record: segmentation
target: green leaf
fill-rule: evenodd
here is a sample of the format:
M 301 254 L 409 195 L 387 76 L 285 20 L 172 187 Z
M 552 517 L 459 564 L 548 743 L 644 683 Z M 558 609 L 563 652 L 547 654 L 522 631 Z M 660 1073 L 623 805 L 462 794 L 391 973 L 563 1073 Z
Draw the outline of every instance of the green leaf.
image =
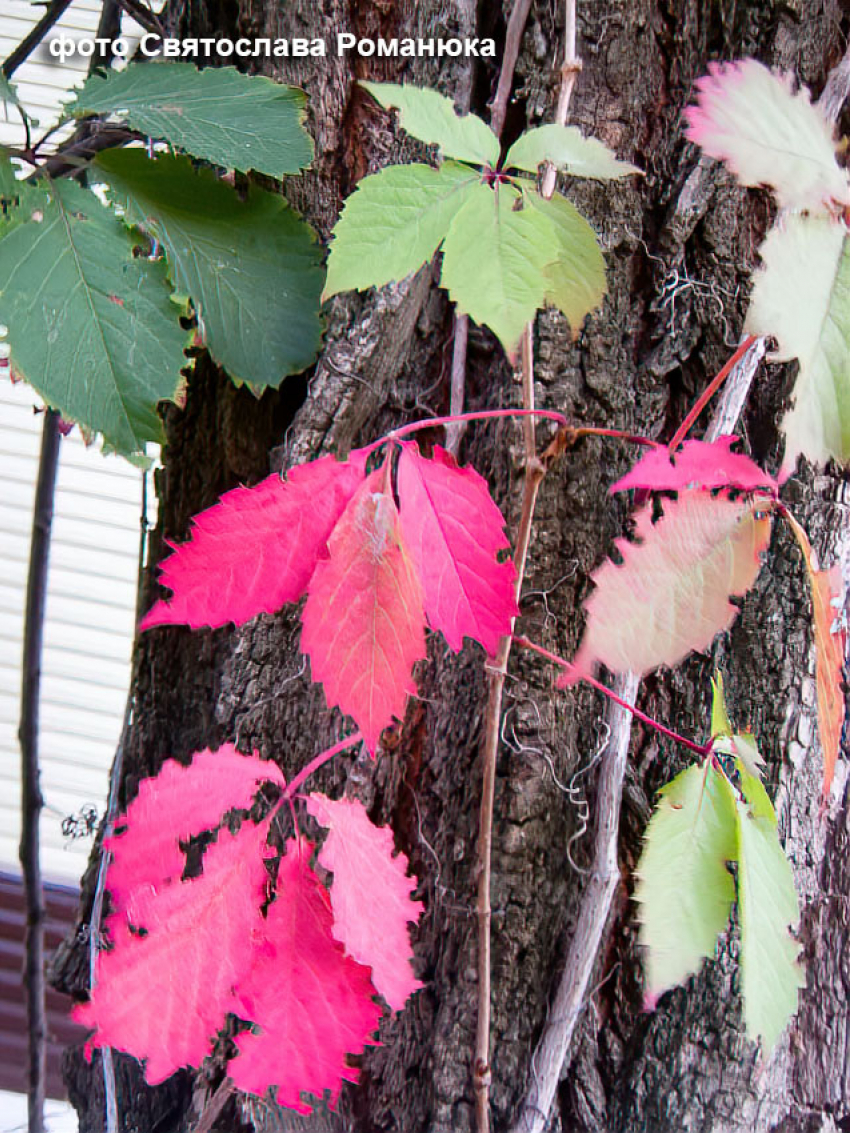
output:
M 725 702 L 723 674 L 719 670 L 711 680 L 712 690 L 711 737 L 731 737 L 733 729 L 729 719 Z
M 546 263 L 541 267 L 546 283 L 545 299 L 563 312 L 576 336 L 586 315 L 600 305 L 606 289 L 605 264 L 593 230 L 570 202 L 557 193 L 549 201 L 534 191 L 524 194 L 525 207 L 536 211 L 548 224 L 551 243 Z
M 748 804 L 738 802 L 738 897 L 741 927 L 741 967 L 744 1015 L 748 1035 L 755 1040 L 761 1036 L 766 1052 L 773 1047 L 798 1005 L 798 989 L 806 985 L 798 957 L 799 947 L 789 933 L 789 928 L 798 925 L 799 911 L 792 872 L 779 840 L 774 810 L 760 781 L 744 770 L 741 775 L 743 792 Z
M 524 327 L 545 300 L 547 282 L 543 269 L 553 256 L 551 228 L 536 210 L 513 207 L 523 198 L 512 185 L 500 184 L 497 191 L 479 182 L 467 192 L 465 203 L 453 219 L 444 246 L 441 282 L 462 312 L 468 314 L 477 322 L 489 326 L 501 341 L 509 356 L 514 356 Z
M 0 102 L 17 107 L 21 106 L 17 93 L 16 87 L 0 71 Z
M 645 960 L 649 999 L 653 999 L 697 970 L 703 958 L 714 955 L 717 938 L 727 925 L 734 894 L 734 883 L 726 865 L 736 854 L 736 814 L 734 797 L 724 777 L 712 765 L 710 757 L 701 765 L 690 766 L 661 791 L 659 805 L 649 824 L 644 848 L 637 870 L 635 898 L 640 903 L 641 943 L 649 950 Z
M 420 164 L 389 167 L 362 180 L 347 201 L 335 227 L 330 250 L 325 297 L 347 290 L 381 286 L 392 280 L 401 280 L 430 260 L 445 237 L 453 217 L 466 200 L 469 190 L 480 181 L 480 175 L 466 166 L 447 161 L 439 170 Z
M 500 153 L 499 142 L 490 127 L 474 114 L 458 115 L 451 100 L 437 91 L 406 85 L 360 81 L 361 85 L 384 107 L 398 109 L 401 127 L 424 143 L 437 145 L 445 156 L 480 165 L 496 166 Z
M 192 297 L 209 351 L 234 379 L 250 383 L 253 387 L 278 386 L 285 375 L 305 369 L 315 358 L 321 343 L 322 324 L 318 312 L 323 279 L 318 247 L 312 231 L 280 197 L 252 187 L 245 202 L 207 169 L 196 174 L 188 158 L 166 155 L 152 162 L 140 149 L 116 150 L 101 153 L 94 168 L 110 185 L 112 198 L 121 205 L 128 223 L 140 225 L 164 244 L 174 290 Z
M 781 424 L 787 438 L 781 478 L 792 472 L 800 453 L 816 464 L 835 458 L 842 466 L 850 461 L 850 249 L 843 224 L 828 218 L 791 214 L 771 230 L 759 251 L 763 267 L 757 272 L 746 323 L 748 333 L 776 338 L 779 347 L 772 358 L 778 361 L 799 360 L 799 372 L 793 395 L 795 404 Z
M 66 418 L 102 433 L 107 444 L 123 454 L 139 452 L 146 442 L 162 439 L 161 424 L 155 409 L 158 402 L 173 397 L 179 384 L 184 336 L 168 297 L 164 265 L 133 256 L 133 241 L 118 220 L 90 193 L 71 181 L 56 181 L 48 192 L 29 188 L 21 202 L 27 218 L 0 237 L 0 321 L 8 326 L 12 368 Z
M 594 138 L 585 138 L 577 127 L 554 124 L 548 124 L 525 132 L 509 149 L 503 164 L 505 169 L 514 168 L 535 172 L 542 163 L 548 162 L 573 176 L 603 180 L 616 179 L 642 172 L 636 166 L 618 160 L 602 142 Z
M 67 109 L 75 116 L 101 112 L 122 118 L 132 127 L 153 138 L 165 140 L 195 156 L 224 167 L 257 171 L 276 177 L 305 168 L 312 159 L 313 145 L 302 125 L 306 96 L 298 89 L 279 84 L 264 76 L 247 76 L 230 67 L 210 67 L 200 70 L 186 62 L 132 64 L 122 71 L 91 75 Z

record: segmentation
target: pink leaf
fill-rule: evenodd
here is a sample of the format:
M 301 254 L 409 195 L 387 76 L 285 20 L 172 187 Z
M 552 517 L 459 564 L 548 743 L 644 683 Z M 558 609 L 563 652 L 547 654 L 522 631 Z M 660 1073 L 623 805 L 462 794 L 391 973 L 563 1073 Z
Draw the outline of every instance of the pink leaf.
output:
M 562 686 L 574 682 L 600 662 L 615 672 L 633 671 L 642 675 L 660 665 L 674 666 L 693 650 L 706 649 L 717 633 L 729 627 L 738 612 L 728 596 L 742 596 L 753 585 L 770 538 L 771 518 L 761 510 L 767 501 L 747 499 L 732 500 L 700 490 L 682 492 L 677 499 L 666 501 L 663 517 L 653 525 L 651 504 L 636 513 L 636 542 L 617 540 L 622 566 L 608 560 L 592 575 L 596 587 L 585 604 L 588 624 L 573 669 L 557 682 Z
M 276 896 L 257 942 L 250 972 L 238 989 L 238 1014 L 260 1026 L 260 1034 L 243 1033 L 235 1040 L 240 1052 L 227 1069 L 237 1088 L 259 1095 L 275 1085 L 279 1103 L 307 1114 L 311 1109 L 300 1098 L 302 1091 L 320 1096 L 329 1089 L 333 1106 L 343 1080 L 356 1081 L 359 1073 L 345 1064 L 345 1054 L 362 1050 L 377 1028 L 381 1012 L 366 968 L 347 956 L 332 935 L 332 915 L 327 892 L 308 865 L 312 846 L 291 840 L 280 864 Z
M 425 655 L 422 588 L 401 538 L 398 512 L 391 496 L 383 492 L 384 470 L 380 468 L 365 480 L 350 501 L 328 541 L 329 557 L 319 563 L 312 578 L 303 614 L 302 650 L 310 656 L 313 679 L 324 684 L 327 701 L 353 717 L 370 751 L 374 753 L 382 730 L 403 714 L 408 694 L 416 691 L 411 672 L 414 662 Z
M 515 567 L 511 561 L 498 562 L 497 554 L 510 546 L 504 532 L 505 520 L 493 501 L 483 478 L 471 468 L 459 468 L 451 455 L 437 446 L 432 460 L 423 459 L 414 443 L 403 441 L 398 471 L 401 529 L 423 586 L 425 609 L 431 627 L 442 632 L 453 651 L 461 650 L 465 635 L 481 643 L 490 656 L 496 653 L 501 636 L 511 633 L 512 618 L 519 613 L 514 598 Z
M 408 922 L 417 923 L 422 911 L 421 902 L 410 899 L 417 880 L 407 876 L 408 861 L 402 853 L 395 856 L 392 831 L 387 827 L 377 827 L 370 820 L 361 803 L 344 799 L 333 801 L 320 794 L 310 794 L 306 800 L 308 812 L 329 832 L 318 859 L 323 867 L 333 873 L 331 900 L 334 916 L 333 935 L 354 959 L 372 968 L 372 983 L 393 1010 L 401 1010 L 409 996 L 422 985 L 412 973 Z
M 272 613 L 301 597 L 337 520 L 364 477 L 365 456 L 358 450 L 342 463 L 329 456 L 291 470 L 286 480 L 274 473 L 253 488 L 239 487 L 225 494 L 217 504 L 196 516 L 190 541 L 178 546 L 160 568 L 160 583 L 173 591 L 172 600 L 157 602 L 139 625 L 142 630 L 165 624 L 186 624 L 194 628 L 246 622 L 260 613 Z
M 261 781 L 270 781 L 284 787 L 284 777 L 276 764 L 239 753 L 228 743 L 215 752 L 204 750 L 193 755 L 191 765 L 185 767 L 174 760 L 167 760 L 158 775 L 143 781 L 122 822 L 126 830 L 105 840 L 104 846 L 111 851 L 113 858 L 106 877 L 114 912 L 127 909 L 134 893 L 159 889 L 179 879 L 185 866 L 185 857 L 178 844 L 218 825 L 225 811 L 236 808 L 248 809 Z
M 198 1066 L 211 1051 L 212 1042 L 232 1007 L 232 988 L 244 979 L 251 964 L 251 949 L 244 947 L 252 931 L 263 931 L 260 910 L 267 874 L 261 850 L 269 827 L 245 823 L 235 837 L 222 831 L 203 856 L 203 876 L 156 891 L 145 884 L 132 901 L 135 927 L 146 929 L 146 935 L 131 932 L 123 915 L 109 918 L 114 948 L 99 955 L 97 984 L 88 1003 L 75 1007 L 72 1014 L 77 1022 L 97 1029 L 88 1046 L 111 1046 L 147 1061 L 145 1075 L 150 1084 L 161 1082 L 183 1066 Z
M 612 493 L 635 489 L 680 491 L 690 487 L 709 489 L 732 488 L 748 491 L 766 487 L 776 488 L 776 481 L 746 456 L 731 452 L 731 446 L 738 438 L 725 434 L 712 443 L 695 440 L 686 441 L 680 450 L 671 455 L 665 446 L 649 450 L 628 473 L 610 488 Z

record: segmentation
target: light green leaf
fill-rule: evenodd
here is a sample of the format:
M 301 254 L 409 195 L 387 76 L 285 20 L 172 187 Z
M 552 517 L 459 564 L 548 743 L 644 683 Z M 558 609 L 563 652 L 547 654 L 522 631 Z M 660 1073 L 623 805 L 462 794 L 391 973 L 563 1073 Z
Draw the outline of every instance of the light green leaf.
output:
M 330 250 L 325 297 L 350 289 L 363 289 L 402 279 L 431 259 L 447 232 L 452 218 L 465 201 L 470 189 L 480 181 L 480 175 L 466 166 L 447 161 L 439 170 L 420 164 L 389 167 L 362 180 L 347 201 L 335 228 Z
M 489 326 L 501 341 L 509 356 L 514 356 L 524 327 L 543 304 L 549 283 L 544 270 L 556 254 L 552 227 L 537 209 L 516 207 L 523 197 L 511 184 L 499 184 L 497 191 L 479 182 L 467 192 L 465 203 L 452 220 L 444 246 L 441 282 L 462 312 L 468 314 L 477 322 Z
M 746 770 L 747 774 L 759 781 L 764 765 L 764 760 L 759 751 L 755 737 L 750 732 L 734 734 L 731 739 L 735 754 L 740 762 L 740 769 Z
M 437 91 L 406 85 L 360 81 L 362 85 L 384 108 L 396 108 L 399 112 L 400 124 L 406 131 L 425 143 L 437 145 L 445 156 L 479 165 L 488 164 L 495 167 L 500 155 L 499 142 L 490 127 L 474 114 L 458 115 L 451 100 Z
M 101 112 L 122 118 L 132 127 L 153 138 L 165 140 L 195 156 L 224 167 L 258 171 L 276 177 L 305 168 L 312 159 L 313 145 L 302 124 L 306 96 L 298 89 L 279 84 L 264 76 L 247 76 L 232 68 L 208 67 L 201 71 L 187 62 L 134 63 L 122 71 L 90 76 L 67 109 L 75 116 Z
M 618 160 L 602 142 L 594 138 L 585 138 L 577 127 L 554 124 L 548 124 L 525 132 L 509 149 L 504 162 L 504 169 L 515 168 L 535 172 L 542 163 L 548 162 L 574 176 L 603 180 L 616 179 L 642 172 L 636 166 Z
M 745 327 L 750 334 L 772 336 L 779 343 L 773 359 L 778 361 L 799 360 L 799 372 L 793 395 L 795 404 L 781 424 L 786 436 L 786 448 L 781 477 L 791 473 L 801 453 L 814 463 L 824 463 L 832 457 L 843 465 L 850 461 L 850 251 L 843 224 L 824 217 L 790 215 L 771 230 L 759 251 L 763 266 L 757 273 Z
M 168 298 L 164 265 L 132 256 L 133 241 L 119 221 L 90 193 L 71 181 L 56 181 L 48 192 L 29 188 L 19 207 L 26 210 L 26 220 L 3 232 L 0 243 L 0 321 L 8 327 L 12 367 L 66 418 L 102 433 L 107 444 L 125 455 L 140 451 L 146 442 L 162 439 L 161 423 L 155 411 L 156 403 L 173 397 L 179 384 L 184 336 Z
M 710 758 L 685 770 L 661 791 L 659 805 L 648 826 L 644 848 L 637 870 L 635 898 L 640 904 L 641 942 L 648 950 L 645 963 L 650 1001 L 697 970 L 703 958 L 714 955 L 717 938 L 727 925 L 734 894 L 734 880 L 725 866 L 736 854 L 736 814 L 734 797 L 724 777 L 713 767 Z
M 557 193 L 549 201 L 534 191 L 523 194 L 525 207 L 536 211 L 545 221 L 551 233 L 551 244 L 546 263 L 541 267 L 546 281 L 545 299 L 562 311 L 576 336 L 586 315 L 600 305 L 606 289 L 605 264 L 593 230 L 570 202 Z
M 21 106 L 15 86 L 0 71 L 0 103 L 4 103 L 8 105 L 12 105 L 17 107 Z
M 313 361 L 320 346 L 322 325 L 318 313 L 323 278 L 318 247 L 311 229 L 290 209 L 283 198 L 252 187 L 245 202 L 208 170 L 195 173 L 188 158 L 167 155 L 152 161 L 140 150 L 111 150 L 100 155 L 94 168 L 110 185 L 112 198 L 121 206 L 129 223 L 140 225 L 164 244 L 174 290 L 192 297 L 209 351 L 233 378 L 259 388 L 278 385 L 285 375 L 303 370 Z
M 719 670 L 711 680 L 712 690 L 711 737 L 728 737 L 732 735 L 732 726 L 729 719 L 725 702 L 723 674 Z
M 741 968 L 744 1014 L 748 1035 L 755 1040 L 761 1036 L 766 1052 L 773 1047 L 798 1005 L 798 989 L 805 986 L 805 978 L 798 959 L 799 947 L 789 933 L 789 926 L 795 927 L 800 919 L 792 872 L 778 838 L 776 818 L 770 801 L 758 779 L 743 770 L 742 789 L 748 804 L 738 801 L 738 897 L 741 927 Z

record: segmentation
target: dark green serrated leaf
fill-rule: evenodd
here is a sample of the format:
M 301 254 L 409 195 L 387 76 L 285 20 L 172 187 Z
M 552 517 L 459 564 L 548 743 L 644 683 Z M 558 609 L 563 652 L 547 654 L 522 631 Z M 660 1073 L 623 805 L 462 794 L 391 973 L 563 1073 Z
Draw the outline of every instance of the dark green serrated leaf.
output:
M 745 1020 L 749 1037 L 755 1040 L 761 1036 L 766 1052 L 773 1047 L 798 1006 L 798 989 L 806 984 L 798 958 L 799 947 L 788 931 L 799 922 L 799 910 L 792 871 L 778 838 L 777 823 L 773 807 L 759 779 L 741 767 L 741 788 L 747 803 L 738 802 L 738 896 L 741 926 L 741 970 Z
M 571 203 L 557 193 L 549 200 L 532 191 L 524 194 L 525 207 L 538 213 L 549 226 L 550 234 L 549 254 L 541 269 L 546 281 L 545 299 L 563 312 L 576 336 L 586 315 L 599 306 L 606 291 L 605 263 L 593 230 Z
M 548 282 L 543 269 L 553 258 L 553 236 L 551 227 L 537 210 L 517 207 L 522 195 L 510 184 L 500 184 L 497 191 L 479 182 L 468 191 L 465 203 L 452 220 L 444 245 L 441 282 L 462 312 L 492 329 L 511 357 L 515 354 L 524 326 L 544 303 Z
M 659 803 L 647 829 L 643 852 L 636 871 L 638 880 L 634 895 L 640 906 L 641 942 L 647 950 L 645 963 L 650 1001 L 697 970 L 704 958 L 714 955 L 717 938 L 727 925 L 734 896 L 734 882 L 725 865 L 736 856 L 736 815 L 734 798 L 724 777 L 712 766 L 710 758 L 703 764 L 689 767 L 661 790 Z
M 90 76 L 67 110 L 76 117 L 99 112 L 123 118 L 130 126 L 155 139 L 163 139 L 197 157 L 227 168 L 258 171 L 275 177 L 297 172 L 311 163 L 313 151 L 312 142 L 302 125 L 306 97 L 301 90 L 279 84 L 264 76 L 247 76 L 232 68 L 209 67 L 201 71 L 187 62 L 134 63 L 122 71 Z
M 7 324 L 12 366 L 17 376 L 24 378 L 64 417 L 102 434 L 107 445 L 124 454 L 138 453 L 146 442 L 163 439 L 156 403 L 174 397 L 179 383 L 184 338 L 168 295 L 164 265 L 133 257 L 133 242 L 120 222 L 90 193 L 71 181 L 57 181 L 46 191 L 29 188 L 21 206 L 27 217 L 0 237 L 0 322 Z
M 240 200 L 231 188 L 207 170 L 196 173 L 188 158 L 166 155 L 152 161 L 140 150 L 112 150 L 100 155 L 94 168 L 110 185 L 112 199 L 123 208 L 128 223 L 139 225 L 163 243 L 175 291 L 192 297 L 206 345 L 231 377 L 259 388 L 279 385 L 283 377 L 302 370 L 313 362 L 321 345 L 322 324 L 318 312 L 324 275 L 314 234 L 281 197 L 252 187 L 246 200 Z
M 637 167 L 617 159 L 611 151 L 600 141 L 594 138 L 585 138 L 577 127 L 554 124 L 548 124 L 530 130 L 522 135 L 509 149 L 504 164 L 505 169 L 515 168 L 535 172 L 542 163 L 548 162 L 574 176 L 603 180 L 616 179 L 641 172 Z
M 466 199 L 469 190 L 480 181 L 480 174 L 466 166 L 447 161 L 439 170 L 423 165 L 391 166 L 362 180 L 347 201 L 335 228 L 330 250 L 325 297 L 350 289 L 363 289 L 402 279 L 430 260 L 445 237 L 452 219 Z
M 437 91 L 404 84 L 380 83 L 361 81 L 361 85 L 384 107 L 397 109 L 403 129 L 425 143 L 437 145 L 445 156 L 479 165 L 488 164 L 495 167 L 499 159 L 500 149 L 498 140 L 488 125 L 474 114 L 458 115 L 451 100 Z

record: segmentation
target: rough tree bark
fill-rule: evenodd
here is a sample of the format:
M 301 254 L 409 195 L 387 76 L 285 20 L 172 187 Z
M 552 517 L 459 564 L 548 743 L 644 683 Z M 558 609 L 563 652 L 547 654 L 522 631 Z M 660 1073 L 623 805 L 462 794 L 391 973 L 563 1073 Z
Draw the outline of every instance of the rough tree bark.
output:
M 850 908 L 849 831 L 842 764 L 829 814 L 818 820 L 819 758 L 813 742 L 813 665 L 803 571 L 787 534 L 776 533 L 766 569 L 732 630 L 708 655 L 643 682 L 641 706 L 687 734 L 705 736 L 710 672 L 724 668 L 731 712 L 758 732 L 800 891 L 808 982 L 797 1017 L 766 1067 L 742 1034 L 733 932 L 704 974 L 663 998 L 655 1015 L 644 1015 L 630 879 L 655 791 L 685 764 L 685 754 L 635 726 L 621 824 L 622 881 L 588 1001 L 563 1078 L 551 1128 L 575 1131 L 801 1131 L 850 1128 L 850 1036 L 844 944 Z M 537 399 L 576 420 L 668 437 L 688 406 L 738 343 L 757 246 L 772 217 L 766 193 L 745 190 L 683 140 L 679 116 L 708 60 L 749 55 L 794 71 L 819 94 L 829 70 L 843 55 L 848 20 L 839 1 L 579 0 L 579 50 L 585 64 L 570 107 L 572 119 L 647 172 L 623 185 L 570 187 L 601 236 L 608 264 L 609 295 L 574 343 L 559 314 L 538 317 Z M 344 1093 L 340 1118 L 277 1123 L 271 1112 L 226 1106 L 215 1129 L 276 1129 L 467 1133 L 472 1127 L 471 1055 L 475 1025 L 474 863 L 485 681 L 478 647 L 455 656 L 435 637 L 418 674 L 420 689 L 393 744 L 374 761 L 357 752 L 337 759 L 320 780 L 325 789 L 355 791 L 411 859 L 427 909 L 416 938 L 416 966 L 425 986 L 364 1058 L 361 1085 Z M 448 405 L 452 317 L 427 268 L 410 282 L 331 303 L 325 349 L 316 370 L 255 401 L 199 356 L 184 410 L 169 407 L 156 553 L 165 538 L 185 538 L 190 516 L 239 482 L 254 483 L 272 469 L 373 439 L 390 426 Z M 586 689 L 555 693 L 553 672 L 526 655 L 511 661 L 497 786 L 494 873 L 493 1123 L 507 1130 L 535 1070 L 531 1062 L 584 883 L 586 806 L 594 810 L 594 771 L 587 768 L 602 739 L 602 703 Z M 274 757 L 289 773 L 338 736 L 319 689 L 310 685 L 299 654 L 297 617 L 287 612 L 237 629 L 195 633 L 173 627 L 148 633 L 136 646 L 134 677 L 136 721 L 126 754 L 123 801 L 166 759 L 228 740 Z M 346 195 L 364 173 L 417 151 L 352 84 L 360 76 L 437 85 L 483 114 L 497 78 L 494 61 L 339 59 L 332 51 L 325 60 L 275 60 L 275 76 L 306 87 L 317 157 L 312 171 L 286 188 L 325 238 Z M 569 657 L 578 642 L 588 577 L 623 528 L 625 506 L 606 492 L 634 455 L 616 444 L 587 440 L 548 476 L 540 495 L 520 630 Z M 463 0 L 181 0 L 167 12 L 172 33 L 237 35 L 493 35 L 501 43 L 510 3 Z M 559 5 L 537 0 L 524 37 L 505 140 L 551 116 L 562 33 Z M 117 1059 L 122 1130 L 181 1131 L 192 1123 L 194 1085 L 188 1073 L 149 1090 L 131 1059 Z M 850 576 L 847 480 L 804 470 L 784 489 L 826 560 L 839 553 Z M 503 423 L 470 428 L 460 455 L 487 476 L 512 522 L 516 522 L 522 473 L 520 430 Z M 776 424 L 790 388 L 791 368 L 762 367 L 741 426 L 754 457 L 775 469 L 779 451 Z M 467 386 L 469 408 L 518 404 L 518 385 L 491 335 L 471 326 Z M 90 1068 L 76 1050 L 67 1059 L 67 1081 L 85 1133 L 104 1129 L 99 1060 Z M 86 987 L 84 933 L 54 963 L 54 982 L 77 994 Z M 86 924 L 92 887 L 88 883 L 80 919 Z

